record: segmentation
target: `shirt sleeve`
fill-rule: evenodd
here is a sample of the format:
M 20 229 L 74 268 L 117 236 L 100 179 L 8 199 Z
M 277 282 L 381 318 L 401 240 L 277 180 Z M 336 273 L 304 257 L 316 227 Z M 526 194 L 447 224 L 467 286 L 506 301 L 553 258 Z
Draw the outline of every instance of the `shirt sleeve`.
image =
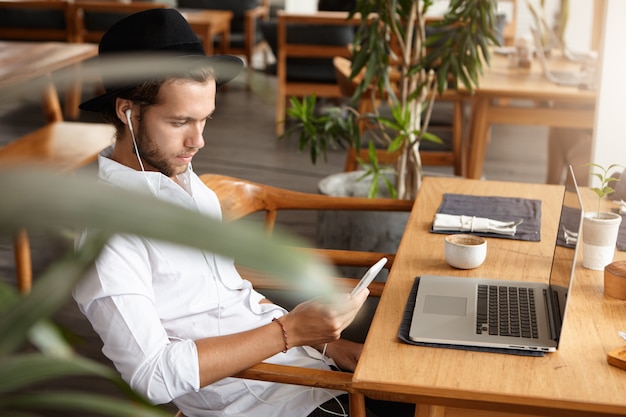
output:
M 144 246 L 138 237 L 126 236 L 115 236 L 102 252 L 94 267 L 76 287 L 73 296 L 103 342 L 103 353 L 111 360 L 126 382 L 136 391 L 155 404 L 166 403 L 183 394 L 199 390 L 198 357 L 194 341 L 169 338 L 159 318 L 151 286 L 150 261 Z

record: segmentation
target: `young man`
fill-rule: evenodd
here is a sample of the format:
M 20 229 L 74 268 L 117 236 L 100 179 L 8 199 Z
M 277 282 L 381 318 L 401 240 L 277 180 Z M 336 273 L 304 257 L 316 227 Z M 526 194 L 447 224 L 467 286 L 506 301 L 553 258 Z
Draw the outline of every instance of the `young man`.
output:
M 75 289 L 73 297 L 104 342 L 103 351 L 131 386 L 154 403 L 174 402 L 186 416 L 305 416 L 340 393 L 310 388 L 230 378 L 234 374 L 262 361 L 325 369 L 333 365 L 353 371 L 361 351 L 361 345 L 339 339 L 341 332 L 353 319 L 368 295 L 367 289 L 351 298 L 346 294 L 333 303 L 317 300 L 302 303 L 290 312 L 269 302 L 238 274 L 232 260 L 215 254 L 137 236 L 117 235 L 109 242 L 90 273 Z M 169 72 L 162 79 L 146 78 L 123 83 L 102 73 L 106 93 L 81 104 L 83 110 L 99 112 L 116 127 L 116 143 L 99 154 L 99 178 L 109 184 L 153 195 L 217 218 L 222 217 L 216 195 L 203 184 L 191 169 L 191 162 L 196 152 L 204 146 L 203 129 L 215 109 L 216 88 L 234 78 L 243 68 L 241 59 L 230 56 L 205 57 L 201 44 L 183 17 L 174 9 L 154 9 L 127 17 L 110 28 L 100 41 L 100 60 L 104 65 L 109 57 L 124 57 L 118 61 L 130 68 L 141 68 L 141 58 L 150 52 L 162 55 L 164 66 L 185 68 L 182 74 Z

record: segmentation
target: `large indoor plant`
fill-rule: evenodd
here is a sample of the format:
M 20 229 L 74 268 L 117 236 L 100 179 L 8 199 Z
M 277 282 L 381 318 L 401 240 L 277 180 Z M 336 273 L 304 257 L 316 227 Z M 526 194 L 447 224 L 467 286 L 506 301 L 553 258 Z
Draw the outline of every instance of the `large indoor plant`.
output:
M 309 148 L 313 163 L 330 148 L 336 145 L 358 149 L 363 145 L 359 127 L 366 121 L 374 128 L 368 128 L 368 134 L 375 139 L 369 142 L 368 173 L 373 177 L 369 195 L 374 197 L 381 172 L 376 156 L 375 147 L 384 147 L 389 152 L 398 152 L 392 193 L 400 198 L 414 198 L 420 185 L 422 174 L 419 146 L 422 139 L 438 140 L 428 133 L 430 114 L 435 96 L 462 85 L 470 94 L 477 85 L 479 76 L 484 64 L 489 62 L 489 45 L 497 43 L 494 32 L 496 27 L 496 0 L 450 0 L 447 12 L 439 19 L 430 22 L 427 32 L 427 12 L 433 0 L 358 0 L 350 15 L 360 15 L 361 19 L 352 48 L 351 78 L 360 80 L 352 99 L 353 105 L 364 99 L 372 100 L 374 110 L 362 115 L 352 105 L 328 110 L 322 114 L 316 114 L 315 97 L 292 98 L 288 116 L 297 121 L 286 132 L 284 136 L 299 135 L 300 149 Z M 380 97 L 385 97 L 390 109 L 391 116 L 381 114 Z

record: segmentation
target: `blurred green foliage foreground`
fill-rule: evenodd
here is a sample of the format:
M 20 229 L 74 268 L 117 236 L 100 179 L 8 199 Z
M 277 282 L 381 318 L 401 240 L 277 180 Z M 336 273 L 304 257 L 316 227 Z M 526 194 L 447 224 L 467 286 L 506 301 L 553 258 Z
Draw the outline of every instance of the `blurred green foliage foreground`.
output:
M 0 405 L 0 416 L 40 416 L 50 412 L 74 411 L 84 414 L 144 417 L 169 415 L 139 399 L 111 368 L 75 354 L 49 318 L 69 299 L 73 287 L 91 265 L 111 235 L 117 233 L 128 233 L 190 246 L 236 258 L 238 264 L 259 270 L 279 279 L 296 280 L 312 296 L 332 292 L 331 282 L 324 278 L 332 276 L 333 270 L 325 263 L 291 246 L 304 246 L 304 242 L 278 231 L 270 241 L 259 226 L 243 222 L 226 224 L 147 195 L 141 195 L 105 185 L 88 176 L 58 174 L 32 167 L 21 170 L 0 170 L 0 233 L 9 236 L 21 227 L 31 231 L 77 231 L 87 228 L 97 231 L 78 249 L 69 252 L 36 278 L 31 292 L 26 295 L 19 294 L 13 286 L 0 282 Z M 74 376 L 90 376 L 108 379 L 129 396 L 127 402 L 109 398 L 105 395 L 86 391 L 37 391 L 35 387 L 43 382 Z

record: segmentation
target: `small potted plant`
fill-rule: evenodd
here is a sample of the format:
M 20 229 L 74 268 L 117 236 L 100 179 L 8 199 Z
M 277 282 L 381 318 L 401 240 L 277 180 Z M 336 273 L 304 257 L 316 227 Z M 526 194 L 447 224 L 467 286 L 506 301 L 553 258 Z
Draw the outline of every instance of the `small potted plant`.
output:
M 591 163 L 587 166 L 597 169 L 590 174 L 599 181 L 599 186 L 590 188 L 598 195 L 598 204 L 596 210 L 585 213 L 583 224 L 583 266 L 590 269 L 599 270 L 603 270 L 605 266 L 612 262 L 619 229 L 622 219 L 619 213 L 605 211 L 601 211 L 601 203 L 604 198 L 616 190 L 611 187 L 611 183 L 618 181 L 619 177 L 615 177 L 611 174 L 616 170 L 625 168 L 618 164 L 613 164 L 606 168 L 599 164 Z

